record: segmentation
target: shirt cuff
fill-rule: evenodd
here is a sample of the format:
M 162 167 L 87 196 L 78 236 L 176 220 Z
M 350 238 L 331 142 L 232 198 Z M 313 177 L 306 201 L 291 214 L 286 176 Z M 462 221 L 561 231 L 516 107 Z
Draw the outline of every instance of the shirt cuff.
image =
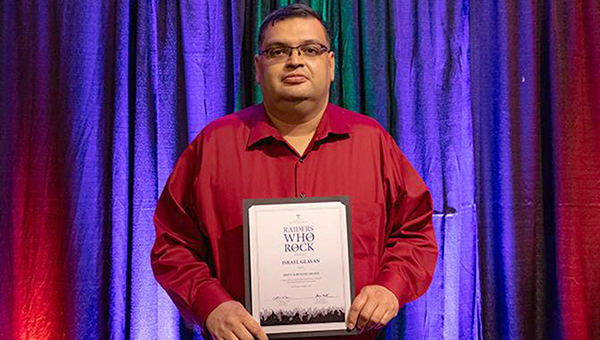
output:
M 214 309 L 222 303 L 234 300 L 226 291 L 216 279 L 212 284 L 206 286 L 199 290 L 191 307 L 192 316 L 195 322 L 205 331 L 205 325 L 206 319 Z
M 410 299 L 405 292 L 407 291 L 406 286 L 402 278 L 397 274 L 392 271 L 388 270 L 384 270 L 379 273 L 375 279 L 374 284 L 382 286 L 386 288 L 392 292 L 396 297 L 399 303 L 399 306 L 402 307 L 406 303 L 410 301 Z

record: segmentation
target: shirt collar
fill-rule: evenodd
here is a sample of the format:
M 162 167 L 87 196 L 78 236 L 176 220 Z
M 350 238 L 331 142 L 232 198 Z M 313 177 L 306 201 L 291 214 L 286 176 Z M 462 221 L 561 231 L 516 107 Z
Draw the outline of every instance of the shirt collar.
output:
M 315 133 L 315 140 L 321 140 L 326 138 L 331 134 L 335 134 L 342 135 L 350 133 L 350 128 L 344 116 L 343 109 L 329 102 Z M 256 112 L 253 116 L 253 121 L 251 125 L 251 130 L 248 138 L 247 149 L 260 141 L 269 137 L 283 141 L 283 138 L 268 116 L 265 111 L 264 104 L 260 103 L 256 108 Z

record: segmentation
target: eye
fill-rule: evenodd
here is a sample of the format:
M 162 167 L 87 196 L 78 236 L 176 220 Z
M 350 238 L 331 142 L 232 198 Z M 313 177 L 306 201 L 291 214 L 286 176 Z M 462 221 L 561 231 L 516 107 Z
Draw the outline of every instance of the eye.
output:
M 275 58 L 283 56 L 289 54 L 286 47 L 276 47 L 269 50 L 268 54 L 271 58 Z
M 302 46 L 301 49 L 302 54 L 305 54 L 309 56 L 315 56 L 319 54 L 321 50 L 320 46 L 316 45 L 305 45 L 307 46 Z

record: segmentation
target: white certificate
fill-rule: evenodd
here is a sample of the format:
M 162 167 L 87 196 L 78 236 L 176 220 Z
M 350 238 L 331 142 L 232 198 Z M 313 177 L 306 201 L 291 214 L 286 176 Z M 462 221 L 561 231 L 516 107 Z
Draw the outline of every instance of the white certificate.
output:
M 357 334 L 346 329 L 346 321 L 354 294 L 352 271 L 350 210 L 349 196 L 293 199 L 244 200 L 244 230 L 246 282 L 246 308 L 270 337 L 307 337 Z

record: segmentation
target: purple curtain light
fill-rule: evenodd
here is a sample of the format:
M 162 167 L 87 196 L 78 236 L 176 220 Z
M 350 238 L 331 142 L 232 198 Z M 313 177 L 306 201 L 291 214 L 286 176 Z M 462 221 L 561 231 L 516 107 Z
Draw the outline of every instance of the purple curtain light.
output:
M 424 296 L 405 306 L 387 328 L 387 339 L 596 339 L 600 334 L 599 294 L 600 210 L 600 120 L 598 113 L 600 66 L 600 6 L 597 2 L 541 1 L 451 1 L 365 0 L 141 1 L 137 0 L 44 2 L 7 0 L 0 2 L 0 315 L 0 339 L 201 339 L 196 326 L 186 325 L 165 292 L 156 284 L 150 266 L 150 250 L 154 240 L 153 214 L 157 198 L 180 153 L 208 122 L 260 100 L 252 65 L 260 22 L 272 9 L 295 2 L 306 3 L 321 11 L 331 30 L 337 75 L 330 94 L 333 102 L 376 118 L 392 135 L 431 189 L 435 207 L 434 222 L 440 253 L 432 285 Z

